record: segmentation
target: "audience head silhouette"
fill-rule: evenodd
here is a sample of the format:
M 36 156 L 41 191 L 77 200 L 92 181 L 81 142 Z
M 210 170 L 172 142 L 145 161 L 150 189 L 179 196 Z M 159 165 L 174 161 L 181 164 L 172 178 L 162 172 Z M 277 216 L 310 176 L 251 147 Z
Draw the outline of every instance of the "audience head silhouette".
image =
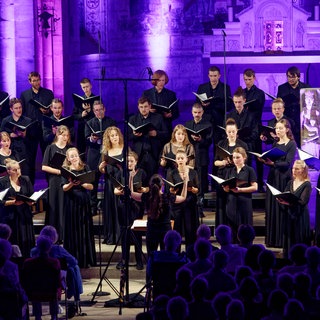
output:
M 168 251 L 172 252 L 176 252 L 179 247 L 181 243 L 181 236 L 177 231 L 173 230 L 169 230 L 166 234 L 164 238 L 165 250 Z

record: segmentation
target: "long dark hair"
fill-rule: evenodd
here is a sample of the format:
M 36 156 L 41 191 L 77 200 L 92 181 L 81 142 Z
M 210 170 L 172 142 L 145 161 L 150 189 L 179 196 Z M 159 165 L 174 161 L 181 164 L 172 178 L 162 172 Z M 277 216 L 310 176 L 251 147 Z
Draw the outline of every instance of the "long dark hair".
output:
M 162 187 L 163 183 L 162 177 L 158 174 L 154 174 L 151 178 L 149 184 L 150 190 L 149 203 L 149 207 L 147 213 L 150 218 L 155 220 L 158 219 L 161 213 L 162 209 L 162 199 L 160 191 Z

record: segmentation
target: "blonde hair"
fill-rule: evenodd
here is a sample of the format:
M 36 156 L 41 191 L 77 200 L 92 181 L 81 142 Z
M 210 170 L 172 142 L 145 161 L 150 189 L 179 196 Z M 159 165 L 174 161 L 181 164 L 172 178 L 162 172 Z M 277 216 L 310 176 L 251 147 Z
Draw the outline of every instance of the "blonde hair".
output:
M 7 170 L 13 168 L 11 167 L 17 165 L 20 169 L 20 165 L 19 162 L 13 159 L 9 158 L 8 158 L 4 160 L 5 165 Z
M 85 166 L 85 165 L 81 159 L 79 153 L 78 149 L 74 147 L 70 148 L 66 151 L 66 157 L 64 161 L 63 166 L 64 167 L 68 169 L 70 169 L 71 163 L 68 159 L 68 157 L 70 153 L 70 152 L 75 151 L 78 153 L 79 159 L 79 170 L 82 170 Z
M 3 131 L 1 132 L 0 133 L 0 139 L 2 140 L 4 138 L 8 138 L 11 143 L 11 138 L 8 132 L 4 131 Z
M 124 141 L 123 136 L 121 131 L 118 127 L 114 126 L 111 126 L 106 129 L 103 135 L 103 139 L 101 153 L 103 154 L 107 154 L 108 150 L 112 149 L 112 144 L 110 138 L 111 131 L 113 130 L 117 132 L 119 136 L 119 144 L 122 148 L 124 144 Z
M 245 160 L 247 159 L 247 155 L 246 150 L 242 147 L 236 147 L 233 151 L 232 153 L 238 153 L 242 155 Z
M 68 127 L 64 125 L 61 125 L 57 127 L 56 135 L 55 136 L 53 142 L 53 144 L 57 142 L 58 136 L 63 134 L 63 133 L 67 132 L 69 136 L 68 138 L 67 145 L 71 143 L 70 132 L 69 128 Z
M 303 170 L 302 176 L 304 180 L 310 181 L 310 178 L 308 172 L 308 167 L 304 160 L 295 160 L 294 164 L 292 165 L 296 165 L 295 164 L 300 166 L 304 169 Z

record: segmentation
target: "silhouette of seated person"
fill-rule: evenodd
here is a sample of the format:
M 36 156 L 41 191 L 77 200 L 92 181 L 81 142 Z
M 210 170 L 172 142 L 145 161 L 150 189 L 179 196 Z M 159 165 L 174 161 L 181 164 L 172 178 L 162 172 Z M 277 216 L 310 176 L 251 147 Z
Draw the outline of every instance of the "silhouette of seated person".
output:
M 213 253 L 212 257 L 213 261 L 213 265 L 209 271 L 198 276 L 206 279 L 208 283 L 208 290 L 206 298 L 210 299 L 214 298 L 217 293 L 222 292 L 226 292 L 234 290 L 236 286 L 235 282 L 232 276 L 225 271 L 228 261 L 228 254 L 222 250 L 218 250 Z
M 294 285 L 295 289 L 294 294 L 294 298 L 298 300 L 302 303 L 308 319 L 320 319 L 320 305 L 319 300 L 316 299 L 311 293 L 312 280 L 310 276 L 310 275 L 300 272 L 301 273 L 297 273 L 294 277 Z
M 285 320 L 294 320 L 292 319 L 299 320 L 303 320 L 307 319 L 306 314 L 304 310 L 303 304 L 298 300 L 296 299 L 289 299 L 284 308 L 284 311 L 282 319 Z
M 273 320 L 282 319 L 283 314 L 285 305 L 288 301 L 288 297 L 286 293 L 282 290 L 278 289 L 274 289 L 269 295 L 267 303 L 268 313 L 262 320 Z
M 258 257 L 261 252 L 265 250 L 265 248 L 263 245 L 259 244 L 253 244 L 247 251 L 245 255 L 245 265 L 251 268 L 254 273 L 259 271 Z
M 57 244 L 59 237 L 57 231 L 53 226 L 47 225 L 41 230 L 40 235 L 46 237 L 50 240 L 52 245 L 49 254 L 50 257 L 65 260 L 67 267 L 67 273 L 66 277 L 67 285 L 67 296 L 69 300 L 73 295 L 77 309 L 78 311 L 80 300 L 80 296 L 83 292 L 83 288 L 81 275 L 80 270 L 77 259 L 61 246 Z M 39 257 L 39 250 L 37 246 L 31 250 L 31 257 Z
M 42 315 L 42 306 L 41 302 L 49 301 L 51 320 L 55 320 L 58 319 L 58 301 L 60 298 L 61 292 L 60 267 L 60 263 L 58 259 L 49 257 L 49 253 L 53 243 L 51 241 L 48 237 L 40 236 L 37 239 L 36 246 L 39 253 L 38 257 L 26 259 L 23 265 L 21 283 L 27 294 L 29 301 L 32 301 L 33 309 L 33 313 L 35 317 L 35 320 L 40 320 Z
M 160 295 L 154 299 L 153 304 L 151 308 L 151 312 L 153 316 L 153 320 L 169 320 L 167 313 L 167 310 L 166 310 L 168 302 L 170 299 L 171 298 L 167 295 L 164 294 Z
M 216 230 L 216 233 L 215 231 L 217 241 L 220 245 L 222 250 L 227 253 L 229 258 L 228 263 L 226 267 L 226 271 L 230 273 L 234 274 L 236 269 L 239 265 L 244 265 L 244 260 L 247 249 L 242 247 L 237 246 L 232 244 L 232 231 L 230 227 L 225 225 L 219 225 Z
M 255 238 L 255 233 L 254 229 L 251 225 L 247 224 L 241 224 L 238 229 L 237 236 L 237 238 L 239 242 L 239 247 L 242 247 L 247 249 L 251 247 Z
M 215 319 L 226 319 L 226 312 L 228 304 L 232 301 L 232 297 L 227 293 L 223 292 L 219 292 L 212 301 L 212 305 L 216 314 L 216 318 L 212 318 Z
M 254 276 L 258 284 L 262 291 L 263 296 L 266 302 L 271 291 L 275 289 L 276 287 L 276 276 L 273 269 L 275 267 L 275 263 L 276 261 L 274 253 L 270 250 L 263 250 L 259 255 L 258 257 L 259 271 L 255 273 L 255 275 Z
M 312 281 L 311 288 L 311 292 L 314 297 L 317 289 L 320 285 L 320 249 L 317 247 L 310 247 L 308 248 L 307 248 L 305 256 L 306 256 L 307 265 L 304 271 L 306 273 L 310 276 Z
M 156 251 L 152 252 L 148 261 L 147 272 L 147 279 L 152 280 L 153 286 L 153 298 L 161 294 L 166 294 L 172 296 L 176 281 L 176 271 L 183 265 L 188 262 L 185 254 L 177 252 L 180 247 L 181 243 L 181 236 L 177 231 L 173 230 L 169 230 L 165 235 L 164 240 L 165 250 Z
M 0 223 L 0 239 L 4 239 L 9 241 L 12 231 L 11 227 L 9 225 L 2 223 Z M 22 255 L 20 249 L 18 245 L 11 244 L 12 248 L 12 253 L 11 257 L 15 258 L 22 257 Z
M 251 268 L 247 266 L 239 266 L 236 270 L 234 277 L 235 281 L 237 286 L 239 286 L 242 280 L 247 277 L 253 277 L 253 272 Z
M 25 315 L 26 308 L 27 298 L 23 289 L 20 284 L 19 279 L 18 269 L 17 265 L 10 261 L 12 253 L 12 247 L 10 242 L 4 239 L 0 239 L 0 319 L 22 319 Z
M 187 302 L 191 302 L 191 298 L 190 285 L 193 278 L 192 276 L 192 272 L 184 266 L 177 270 L 176 275 L 176 286 L 173 293 L 173 296 L 180 296 L 184 298 Z
M 241 300 L 235 299 L 231 299 L 233 300 L 227 305 L 226 312 L 226 316 L 228 320 L 244 320 L 245 318 L 245 313 L 244 306 Z
M 206 299 L 206 295 L 208 288 L 208 283 L 204 278 L 198 277 L 191 282 L 190 287 L 192 299 L 188 304 L 189 310 L 189 320 L 195 320 L 199 319 L 204 320 L 209 320 L 214 319 L 213 316 L 215 313 L 210 301 Z
M 168 301 L 167 307 L 167 311 L 168 317 L 171 320 L 187 320 L 189 314 L 188 305 L 185 299 L 181 297 L 177 296 L 172 298 Z
M 290 264 L 278 270 L 277 274 L 286 273 L 293 275 L 298 272 L 303 272 L 306 267 L 306 261 L 305 254 L 308 247 L 306 244 L 296 244 L 291 247 L 289 251 L 289 256 Z
M 292 275 L 288 273 L 279 273 L 281 274 L 277 274 L 277 277 L 276 288 L 281 290 L 285 292 L 287 294 L 288 298 L 293 298 L 294 292 L 294 280 L 293 275 Z
M 183 268 L 187 268 L 191 270 L 193 278 L 203 273 L 206 273 L 212 266 L 212 262 L 210 258 L 211 252 L 212 254 L 213 247 L 209 241 L 203 238 L 199 238 L 194 245 L 195 250 L 196 260 L 192 262 L 187 263 Z
M 197 239 L 205 239 L 209 241 L 211 236 L 211 231 L 209 227 L 205 224 L 201 224 L 197 229 L 197 231 L 196 235 Z M 186 250 L 187 258 L 192 262 L 196 260 L 195 246 L 195 242 L 194 244 L 188 246 Z M 211 245 L 212 247 L 212 251 L 220 249 L 219 248 L 212 245 Z

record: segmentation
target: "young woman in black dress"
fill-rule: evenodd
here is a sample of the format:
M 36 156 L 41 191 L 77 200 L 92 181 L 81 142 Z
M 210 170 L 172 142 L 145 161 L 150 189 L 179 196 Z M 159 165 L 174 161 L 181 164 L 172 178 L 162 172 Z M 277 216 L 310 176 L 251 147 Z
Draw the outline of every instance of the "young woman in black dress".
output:
M 106 129 L 104 133 L 101 152 L 101 161 L 99 165 L 99 170 L 104 176 L 104 198 L 103 207 L 104 243 L 109 244 L 116 244 L 120 234 L 120 230 L 117 211 L 116 198 L 114 192 L 114 187 L 112 182 L 109 177 L 111 176 L 116 177 L 119 171 L 122 170 L 123 154 L 123 148 L 124 144 L 123 140 L 123 136 L 119 128 L 112 126 Z
M 167 231 L 171 230 L 171 205 L 174 204 L 183 203 L 186 199 L 188 182 L 188 178 L 186 175 L 183 184 L 181 195 L 177 195 L 170 193 L 163 193 L 163 181 L 160 175 L 156 174 L 151 177 L 149 184 L 149 193 L 141 193 L 134 191 L 133 182 L 134 173 L 132 171 L 129 178 L 129 185 L 132 198 L 137 201 L 142 202 L 146 209 L 148 217 L 146 237 L 147 252 L 149 257 L 151 252 L 156 251 L 160 244 L 160 250 L 164 250 L 164 237 Z
M 284 257 L 288 258 L 288 252 L 293 245 L 299 243 L 303 243 L 310 246 L 311 242 L 310 218 L 308 205 L 312 189 L 312 188 L 308 174 L 308 167 L 303 160 L 296 160 L 293 165 L 292 172 L 292 180 L 289 181 L 284 191 L 288 191 L 296 196 L 298 199 L 297 203 L 290 203 L 278 198 L 278 202 L 284 206 L 285 212 L 283 216 L 283 228 L 284 226 L 283 235 L 283 253 Z
M 4 176 L 8 174 L 7 173 L 5 166 L 5 160 L 9 158 L 13 160 L 20 160 L 17 158 L 19 158 L 17 154 L 12 150 L 11 149 L 11 140 L 10 136 L 6 131 L 2 131 L 1 133 L 0 131 L 0 165 L 2 165 L 3 166 L 0 171 L 0 176 Z
M 188 184 L 186 201 L 182 203 L 172 205 L 172 211 L 174 222 L 174 230 L 185 236 L 185 244 L 186 248 L 191 245 L 196 241 L 196 231 L 199 225 L 199 217 L 197 205 L 197 194 L 199 190 L 199 183 L 197 171 L 188 167 L 187 164 L 187 156 L 184 150 L 177 150 L 176 157 L 177 168 L 169 172 L 167 178 L 168 181 L 174 184 L 181 182 L 187 179 L 189 180 Z M 182 186 L 181 184 L 178 188 L 170 187 L 170 192 L 177 194 L 181 194 Z
M 236 147 L 243 147 L 247 151 L 248 149 L 247 144 L 241 140 L 237 136 L 237 132 L 238 128 L 236 122 L 233 118 L 227 119 L 225 129 L 227 137 L 224 139 L 219 141 L 217 147 L 214 165 L 217 169 L 216 175 L 224 180 L 226 178 L 227 174 L 234 166 L 234 164 L 232 160 L 232 156 L 224 156 L 222 152 L 218 152 L 220 151 L 219 147 L 227 151 L 231 154 Z M 216 205 L 215 226 L 218 226 L 220 224 L 227 224 L 226 213 L 226 207 L 227 195 L 221 186 L 217 184 L 216 189 L 217 194 L 216 201 Z
M 90 202 L 90 195 L 89 191 L 94 187 L 91 183 L 82 183 L 69 179 L 69 181 L 63 177 L 62 186 L 64 193 L 64 206 L 65 226 L 63 243 L 64 241 L 64 248 L 78 260 L 79 267 L 82 268 L 96 265 L 96 256 L 93 229 L 93 225 Z M 89 171 L 89 169 L 80 159 L 78 150 L 75 148 L 69 148 L 66 152 L 66 157 L 63 166 L 70 171 L 79 174 Z
M 124 196 L 124 188 L 120 186 L 114 188 L 114 192 L 117 197 L 118 214 L 121 236 L 122 260 L 118 263 L 117 268 L 121 268 L 123 265 L 127 255 L 129 256 L 131 242 L 135 247 L 136 268 L 139 270 L 143 270 L 142 249 L 142 236 L 141 232 L 136 232 L 130 229 L 135 219 L 143 219 L 144 210 L 143 206 L 132 198 L 125 204 L 126 200 Z M 129 180 L 129 173 L 133 179 L 133 188 L 135 192 L 142 193 L 146 193 L 149 189 L 147 180 L 147 176 L 144 170 L 140 168 L 137 168 L 138 158 L 137 154 L 133 151 L 129 151 L 127 157 L 127 168 L 128 170 L 127 175 Z M 122 169 L 117 176 L 117 181 L 121 182 L 124 186 L 124 175 Z
M 27 196 L 31 196 L 34 191 L 32 184 L 28 176 L 22 176 L 19 163 L 17 161 L 10 159 L 6 159 L 5 162 L 8 175 L 0 179 L 0 190 L 9 189 L 0 207 L 0 222 L 8 224 L 12 228 L 12 233 L 10 239 L 11 243 L 19 246 L 23 257 L 30 257 L 30 250 L 35 246 L 35 239 L 33 223 L 33 216 L 31 208 L 34 202 L 26 202 L 15 200 L 15 197 L 18 193 Z
M 63 239 L 64 223 L 64 200 L 63 202 L 64 193 L 61 187 L 61 173 L 60 168 L 51 163 L 52 160 L 55 154 L 58 153 L 65 155 L 67 150 L 67 149 L 71 147 L 70 142 L 71 142 L 69 129 L 66 126 L 62 125 L 57 127 L 56 134 L 52 144 L 48 145 L 45 151 L 42 164 L 42 170 L 46 172 L 46 176 L 48 183 L 49 189 L 47 195 L 47 203 L 45 223 L 52 226 L 56 229 L 59 236 L 58 242 L 60 243 Z
M 252 167 L 246 165 L 247 155 L 245 149 L 241 147 L 238 147 L 233 150 L 232 157 L 235 166 L 227 173 L 226 178 L 227 179 L 234 177 L 244 182 L 237 187 L 232 189 L 227 186 L 223 189 L 228 193 L 227 198 L 226 210 L 227 224 L 231 227 L 234 241 L 237 237 L 238 227 L 242 224 L 253 224 L 252 193 L 258 190 L 256 173 Z
M 272 145 L 285 152 L 285 155 L 273 161 L 269 159 L 266 160 L 260 159 L 266 165 L 270 168 L 267 180 L 267 183 L 282 192 L 284 191 L 288 182 L 291 178 L 291 169 L 294 159 L 297 147 L 292 133 L 289 121 L 285 119 L 281 119 L 276 124 L 276 135 L 279 140 Z M 266 196 L 266 245 L 270 247 L 283 247 L 283 221 L 282 217 L 283 211 L 279 204 L 271 193 L 271 192 L 267 187 Z

